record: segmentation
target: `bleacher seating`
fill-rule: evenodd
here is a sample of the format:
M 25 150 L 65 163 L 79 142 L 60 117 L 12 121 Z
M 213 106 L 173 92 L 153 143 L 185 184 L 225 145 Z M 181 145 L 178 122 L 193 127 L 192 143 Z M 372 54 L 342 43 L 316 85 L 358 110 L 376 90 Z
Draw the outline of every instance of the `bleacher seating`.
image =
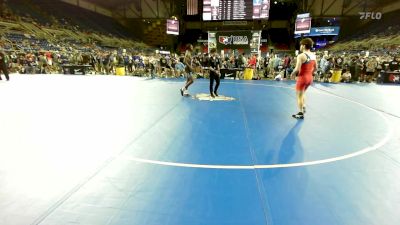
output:
M 13 0 L 7 2 L 10 9 L 15 13 L 19 15 L 26 21 L 31 22 L 35 22 L 41 25 L 48 25 L 56 22 L 61 26 L 70 26 L 75 28 L 78 30 L 88 32 L 98 32 L 106 35 L 110 34 L 114 36 L 124 38 L 133 37 L 133 34 L 130 33 L 113 19 L 109 17 L 59 1 L 51 0 Z M 32 21 L 27 20 L 31 17 Z
M 49 0 L 12 0 L 3 4 L 0 19 L 0 34 L 2 37 L 1 44 L 6 49 L 16 48 L 20 50 L 32 50 L 59 51 L 64 46 L 72 46 L 81 51 L 88 51 L 91 49 L 85 49 L 81 46 L 94 43 L 98 46 L 122 47 L 136 49 L 143 49 L 148 48 L 148 46 L 136 40 L 123 26 L 119 24 L 113 19 L 82 8 L 59 1 Z
M 355 32 L 351 35 L 339 38 L 341 39 L 333 45 L 329 46 L 330 49 L 334 51 L 345 50 L 368 50 L 377 51 L 382 48 L 389 49 L 400 45 L 400 26 L 397 21 L 399 21 L 400 17 L 400 11 L 389 13 L 384 15 L 381 20 L 373 21 L 362 27 Z

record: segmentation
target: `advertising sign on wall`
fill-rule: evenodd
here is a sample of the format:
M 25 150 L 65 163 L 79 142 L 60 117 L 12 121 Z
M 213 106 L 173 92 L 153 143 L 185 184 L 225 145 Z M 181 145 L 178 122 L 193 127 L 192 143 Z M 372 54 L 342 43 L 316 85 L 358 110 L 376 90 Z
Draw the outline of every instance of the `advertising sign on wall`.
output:
M 242 31 L 238 32 L 217 32 L 216 35 L 217 48 L 220 49 L 227 49 L 225 48 L 232 49 L 249 49 L 250 47 L 250 43 L 252 39 L 252 32 L 250 31 Z
M 333 27 L 314 27 L 310 29 L 310 33 L 308 34 L 303 34 L 303 36 L 334 36 L 339 35 L 340 27 L 336 26 L 331 26 Z M 301 36 L 300 34 L 296 34 L 295 37 L 296 38 L 300 37 Z

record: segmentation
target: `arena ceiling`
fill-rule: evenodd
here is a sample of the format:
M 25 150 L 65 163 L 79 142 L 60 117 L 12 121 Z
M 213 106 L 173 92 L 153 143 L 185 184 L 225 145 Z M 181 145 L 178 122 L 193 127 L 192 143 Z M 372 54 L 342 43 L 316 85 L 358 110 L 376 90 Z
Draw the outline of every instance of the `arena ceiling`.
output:
M 85 0 L 87 1 L 97 5 L 100 6 L 110 9 L 114 9 L 118 7 L 123 6 L 129 5 L 136 2 L 140 2 L 136 0 Z
M 282 3 L 294 3 L 299 7 L 297 11 L 311 12 L 316 16 L 335 16 L 358 15 L 358 12 L 362 9 L 377 10 L 382 7 L 399 1 L 397 0 L 270 0 L 272 6 Z M 167 1 L 176 4 L 179 2 L 184 4 L 187 0 L 83 0 L 85 1 L 101 7 L 114 13 L 116 12 L 120 12 L 120 17 L 133 18 L 162 18 L 172 13 L 172 7 L 164 7 L 168 5 Z M 274 9 L 278 10 L 275 14 L 280 13 L 279 7 Z M 201 10 L 201 2 L 204 0 L 198 0 L 200 5 L 200 12 Z M 180 10 L 183 12 L 186 10 Z M 121 12 L 125 11 L 125 13 L 121 13 Z
M 131 3 L 138 2 L 140 1 L 138 0 L 85 0 L 92 3 L 97 4 L 100 6 L 108 7 L 113 8 L 123 5 L 127 5 Z M 374 2 L 375 4 L 384 5 L 397 1 L 399 0 L 367 0 L 365 1 Z M 278 2 L 301 2 L 304 0 L 276 0 Z M 359 0 L 348 0 L 348 2 L 359 2 Z M 275 0 L 271 0 L 271 3 L 275 1 Z M 201 1 L 203 0 L 198 0 Z

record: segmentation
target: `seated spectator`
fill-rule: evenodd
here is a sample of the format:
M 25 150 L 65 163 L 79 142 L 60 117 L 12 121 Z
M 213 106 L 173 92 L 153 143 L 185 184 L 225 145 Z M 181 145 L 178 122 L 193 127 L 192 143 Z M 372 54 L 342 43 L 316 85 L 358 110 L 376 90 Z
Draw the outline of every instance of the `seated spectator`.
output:
M 341 78 L 341 82 L 348 83 L 352 82 L 351 81 L 351 74 L 349 70 L 344 70 L 342 75 Z
M 276 81 L 281 81 L 282 79 L 282 73 L 277 73 L 277 74 L 274 79 Z
M 185 66 L 182 62 L 181 60 L 176 60 L 175 63 L 176 76 L 178 77 L 183 76 L 184 72 Z
M 330 71 L 328 71 L 325 75 L 324 73 L 323 82 L 325 83 L 329 83 L 332 76 L 332 72 Z

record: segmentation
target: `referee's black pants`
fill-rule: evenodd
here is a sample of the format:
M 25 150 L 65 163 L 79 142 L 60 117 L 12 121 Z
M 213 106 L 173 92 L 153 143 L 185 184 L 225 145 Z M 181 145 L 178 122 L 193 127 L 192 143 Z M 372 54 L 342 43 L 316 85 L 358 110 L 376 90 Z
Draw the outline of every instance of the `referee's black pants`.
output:
M 216 73 L 212 71 L 210 71 L 210 77 L 209 75 L 210 83 L 210 94 L 217 93 L 218 88 L 220 84 L 220 78 L 219 74 Z M 213 88 L 214 84 L 214 80 L 216 81 L 216 85 L 214 89 Z

